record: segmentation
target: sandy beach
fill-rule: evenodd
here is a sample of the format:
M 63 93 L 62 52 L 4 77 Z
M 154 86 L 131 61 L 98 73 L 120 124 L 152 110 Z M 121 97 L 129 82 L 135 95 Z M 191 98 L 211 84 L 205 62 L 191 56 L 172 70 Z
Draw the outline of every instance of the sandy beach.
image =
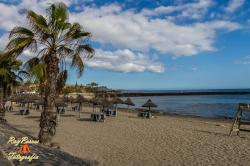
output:
M 104 123 L 100 122 L 95 122 L 89 121 L 91 108 L 84 108 L 81 120 L 79 117 L 79 113 L 71 111 L 66 111 L 66 113 L 60 117 L 59 124 L 57 128 L 57 133 L 53 141 L 59 143 L 62 150 L 85 160 L 93 160 L 98 161 L 99 165 L 109 166 L 112 165 L 142 165 L 146 166 L 159 165 L 248 165 L 250 160 L 250 134 L 246 132 L 241 132 L 240 136 L 235 136 L 229 137 L 228 134 L 231 126 L 232 120 L 218 120 L 197 118 L 176 116 L 157 116 L 152 119 L 143 119 L 137 118 L 136 113 L 124 112 L 119 111 L 117 117 L 108 117 Z M 39 128 L 39 123 L 40 111 L 32 110 L 30 115 L 26 116 L 18 115 L 17 108 L 12 112 L 6 112 L 6 118 L 11 125 L 37 138 Z

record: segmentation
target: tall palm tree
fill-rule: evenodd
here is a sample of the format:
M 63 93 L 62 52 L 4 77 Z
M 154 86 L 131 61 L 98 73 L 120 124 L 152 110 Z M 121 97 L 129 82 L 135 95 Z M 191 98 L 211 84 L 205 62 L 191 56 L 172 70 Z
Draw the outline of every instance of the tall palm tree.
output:
M 53 114 L 51 111 L 55 104 L 55 100 L 57 93 L 57 81 L 60 76 L 60 73 L 66 70 L 66 61 L 71 60 L 71 67 L 77 68 L 78 76 L 82 75 L 84 68 L 84 60 L 92 57 L 94 53 L 94 49 L 87 43 L 91 35 L 91 33 L 84 31 L 79 23 L 69 23 L 67 7 L 64 3 L 54 3 L 46 10 L 47 14 L 45 17 L 36 13 L 33 11 L 27 11 L 27 18 L 29 23 L 29 27 L 16 27 L 11 30 L 9 37 L 10 40 L 6 48 L 11 52 L 15 53 L 18 57 L 24 50 L 28 49 L 37 55 L 29 61 L 40 62 L 45 65 L 44 66 L 46 78 L 44 82 L 46 87 L 45 90 L 45 108 L 41 115 L 39 139 L 41 143 L 45 143 L 50 142 L 55 130 L 55 124 L 49 122 L 53 121 Z
M 0 53 L 0 88 L 2 88 L 3 94 L 2 94 L 4 99 L 5 98 L 11 93 L 12 87 L 17 85 L 17 84 L 23 80 L 21 76 L 21 74 L 28 74 L 20 69 L 22 62 L 16 59 L 15 56 L 12 55 L 7 53 Z

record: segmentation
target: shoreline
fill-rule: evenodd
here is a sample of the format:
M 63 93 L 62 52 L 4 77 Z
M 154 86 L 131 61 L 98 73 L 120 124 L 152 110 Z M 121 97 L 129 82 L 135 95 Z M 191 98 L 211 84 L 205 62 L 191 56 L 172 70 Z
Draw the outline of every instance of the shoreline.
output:
M 158 116 L 168 116 L 179 117 L 186 118 L 184 117 L 190 118 L 194 118 L 206 120 L 216 120 L 220 121 L 219 120 L 231 121 L 235 118 L 233 117 L 205 117 L 201 116 L 189 115 L 184 115 L 173 113 L 164 112 L 158 111 L 153 111 L 155 110 L 151 111 L 152 113 L 157 115 Z M 118 107 L 117 110 L 120 111 L 131 113 L 138 113 L 138 111 L 143 110 L 147 110 L 145 109 L 139 108 L 135 108 L 132 110 L 127 110 L 127 108 L 124 108 Z M 237 112 L 236 110 L 235 113 Z
M 243 91 L 241 92 L 155 92 L 151 93 L 147 92 L 128 92 L 118 93 L 117 96 L 122 97 L 136 97 L 149 96 L 147 97 L 154 96 L 195 96 L 212 95 L 250 95 L 250 92 L 247 92 Z

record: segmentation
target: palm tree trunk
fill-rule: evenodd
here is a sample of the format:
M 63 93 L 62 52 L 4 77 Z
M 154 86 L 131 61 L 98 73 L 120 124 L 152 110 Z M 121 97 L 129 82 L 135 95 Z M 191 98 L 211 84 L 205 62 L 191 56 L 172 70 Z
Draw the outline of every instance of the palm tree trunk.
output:
M 5 83 L 3 86 L 3 99 L 6 99 L 7 95 L 7 85 Z
M 43 111 L 41 114 L 40 122 L 40 126 L 39 139 L 40 143 L 47 144 L 51 142 L 52 138 L 55 134 L 56 130 L 56 121 L 57 119 L 56 114 L 53 110 L 55 105 L 56 91 L 56 80 L 58 73 L 58 61 L 59 61 L 55 54 L 51 54 L 47 56 L 46 56 L 45 60 L 46 66 L 45 71 L 46 69 L 47 79 L 47 85 L 45 89 L 45 93 L 44 104 L 45 106 Z

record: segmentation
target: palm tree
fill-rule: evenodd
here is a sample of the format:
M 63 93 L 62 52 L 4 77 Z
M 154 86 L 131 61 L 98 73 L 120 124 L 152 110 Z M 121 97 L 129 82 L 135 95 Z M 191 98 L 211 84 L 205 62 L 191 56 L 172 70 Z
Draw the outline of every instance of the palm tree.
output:
M 29 23 L 29 27 L 16 27 L 11 30 L 9 37 L 10 40 L 6 48 L 11 52 L 15 53 L 18 57 L 24 50 L 28 49 L 36 54 L 36 57 L 31 59 L 30 62 L 38 63 L 44 64 L 45 76 L 44 85 L 45 83 L 45 108 L 41 115 L 40 125 L 41 129 L 39 135 L 39 139 L 41 143 L 45 143 L 50 142 L 55 130 L 55 123 L 50 123 L 53 118 L 52 108 L 54 107 L 57 93 L 57 80 L 62 76 L 58 73 L 64 73 L 64 79 L 67 74 L 65 74 L 67 69 L 66 61 L 71 60 L 71 67 L 77 68 L 78 76 L 82 75 L 84 68 L 84 60 L 92 57 L 94 53 L 94 49 L 87 43 L 91 35 L 91 33 L 84 31 L 79 23 L 69 23 L 67 7 L 64 3 L 54 3 L 46 10 L 47 14 L 45 17 L 36 13 L 33 11 L 27 11 L 27 18 Z
M 0 88 L 2 88 L 3 94 L 3 98 L 6 98 L 11 93 L 12 87 L 17 85 L 17 84 L 23 80 L 21 76 L 21 74 L 28 74 L 24 71 L 20 70 L 20 68 L 22 64 L 22 62 L 16 59 L 15 56 L 12 55 L 7 53 L 0 53 Z

